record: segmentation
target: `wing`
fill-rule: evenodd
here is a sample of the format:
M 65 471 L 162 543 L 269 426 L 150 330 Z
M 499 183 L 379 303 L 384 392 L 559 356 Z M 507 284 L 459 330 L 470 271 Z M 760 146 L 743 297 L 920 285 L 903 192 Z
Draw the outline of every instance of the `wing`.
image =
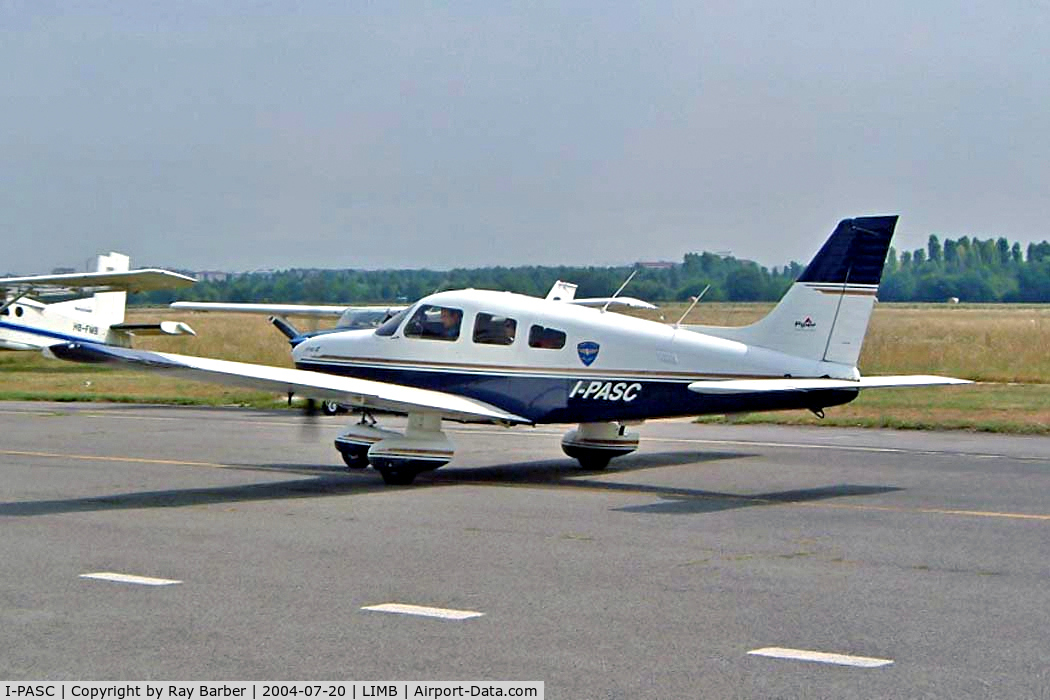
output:
M 12 289 L 46 287 L 85 288 L 96 288 L 104 290 L 137 292 L 190 286 L 196 282 L 195 278 L 161 269 L 140 269 L 123 272 L 93 272 L 20 277 L 0 278 L 0 288 Z
M 592 307 L 603 307 L 609 305 L 618 305 L 632 308 L 653 309 L 657 309 L 657 306 L 643 300 L 631 297 L 605 297 L 603 298 L 584 298 L 569 300 L 567 303 L 583 306 Z
M 229 303 L 194 302 L 181 301 L 170 304 L 171 308 L 186 310 L 211 312 L 213 311 L 226 312 L 310 316 L 340 316 L 351 307 L 330 305 L 267 304 Z
M 611 305 L 619 305 L 634 308 L 655 309 L 659 307 L 634 297 L 619 297 L 585 298 L 576 299 L 575 295 L 579 285 L 572 283 L 558 280 L 553 284 L 546 297 L 547 301 L 558 301 L 588 307 L 603 307 Z
M 929 375 L 898 375 L 896 376 L 881 376 L 863 377 L 855 381 L 851 380 L 792 378 L 735 380 L 715 380 L 694 382 L 687 387 L 692 391 L 702 394 L 758 393 L 788 391 L 809 391 L 833 389 L 856 389 L 928 386 L 970 384 L 969 380 Z
M 185 378 L 321 399 L 330 399 L 362 407 L 405 413 L 421 411 L 440 414 L 444 418 L 461 421 L 527 424 L 531 421 L 484 402 L 447 393 L 317 372 L 174 354 L 141 351 L 89 343 L 56 344 L 44 351 L 46 355 L 59 359 L 90 363 L 114 363 Z

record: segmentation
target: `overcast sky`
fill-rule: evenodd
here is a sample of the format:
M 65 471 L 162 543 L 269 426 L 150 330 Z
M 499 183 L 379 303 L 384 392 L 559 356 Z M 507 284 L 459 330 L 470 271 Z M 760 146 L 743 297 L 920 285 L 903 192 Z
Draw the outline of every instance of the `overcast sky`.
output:
M 930 233 L 1030 240 L 1050 239 L 1050 5 L 1044 0 L 983 2 L 818 0 L 810 2 L 459 2 L 454 4 L 377 2 L 154 2 L 0 0 L 0 180 L 1 272 L 48 272 L 54 266 L 80 267 L 98 251 L 126 251 L 134 264 L 224 270 L 300 267 L 431 267 L 534 264 L 602 264 L 681 258 L 686 252 L 725 251 L 769 265 L 808 260 L 841 217 L 899 212 L 897 248 L 921 247 Z

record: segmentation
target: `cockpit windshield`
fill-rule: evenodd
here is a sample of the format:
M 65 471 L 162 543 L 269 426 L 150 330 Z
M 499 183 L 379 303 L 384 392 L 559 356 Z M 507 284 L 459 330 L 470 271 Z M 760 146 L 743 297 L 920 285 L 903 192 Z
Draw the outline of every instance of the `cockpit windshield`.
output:
M 397 313 L 381 324 L 374 333 L 378 336 L 382 336 L 386 337 L 393 336 L 410 309 L 406 308 Z
M 345 311 L 340 317 L 334 328 L 344 330 L 352 330 L 372 328 L 377 328 L 391 317 L 389 311 L 385 309 L 372 309 L 350 308 Z

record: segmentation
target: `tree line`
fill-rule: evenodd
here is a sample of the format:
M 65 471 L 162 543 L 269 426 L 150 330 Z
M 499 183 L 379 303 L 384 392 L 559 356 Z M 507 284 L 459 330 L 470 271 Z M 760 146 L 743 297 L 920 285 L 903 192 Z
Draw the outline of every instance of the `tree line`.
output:
M 623 294 L 653 301 L 686 301 L 709 286 L 704 301 L 773 301 L 779 299 L 805 267 L 795 261 L 782 267 L 765 268 L 754 262 L 706 252 L 686 254 L 681 263 L 658 267 L 643 266 L 601 267 L 540 266 L 461 268 L 445 271 L 426 270 L 355 270 L 301 269 L 233 274 L 223 281 L 201 281 L 187 290 L 163 290 L 131 296 L 130 303 L 156 305 L 182 299 L 200 301 L 341 304 L 366 303 L 407 303 L 439 290 L 466 288 L 506 290 L 543 297 L 557 279 L 578 283 L 578 297 L 610 296 L 633 271 L 637 273 Z M 1023 252 L 1019 243 L 1010 244 L 1006 239 L 959 238 L 942 240 L 932 234 L 925 248 L 901 252 L 890 248 L 879 296 L 884 301 L 942 302 L 954 298 L 964 302 L 1050 302 L 1050 242 L 1032 243 Z
M 942 243 L 937 235 L 930 235 L 926 248 L 898 254 L 891 247 L 878 297 L 885 301 L 939 302 L 954 298 L 967 302 L 1050 302 L 1050 242 L 1030 243 L 1024 252 L 1018 242 L 1010 243 L 1004 238 L 982 240 L 965 236 L 957 239 L 947 239 Z

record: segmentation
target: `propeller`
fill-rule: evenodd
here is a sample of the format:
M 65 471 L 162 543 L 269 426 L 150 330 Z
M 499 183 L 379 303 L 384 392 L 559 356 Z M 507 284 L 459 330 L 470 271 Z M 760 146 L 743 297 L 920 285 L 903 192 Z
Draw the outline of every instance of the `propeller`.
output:
M 304 419 L 301 424 L 300 437 L 303 441 L 316 441 L 319 436 L 319 428 L 318 417 L 321 413 L 319 401 L 314 398 L 308 397 L 304 400 L 303 407 L 303 415 Z M 289 391 L 288 398 L 288 402 L 290 406 L 294 395 Z

